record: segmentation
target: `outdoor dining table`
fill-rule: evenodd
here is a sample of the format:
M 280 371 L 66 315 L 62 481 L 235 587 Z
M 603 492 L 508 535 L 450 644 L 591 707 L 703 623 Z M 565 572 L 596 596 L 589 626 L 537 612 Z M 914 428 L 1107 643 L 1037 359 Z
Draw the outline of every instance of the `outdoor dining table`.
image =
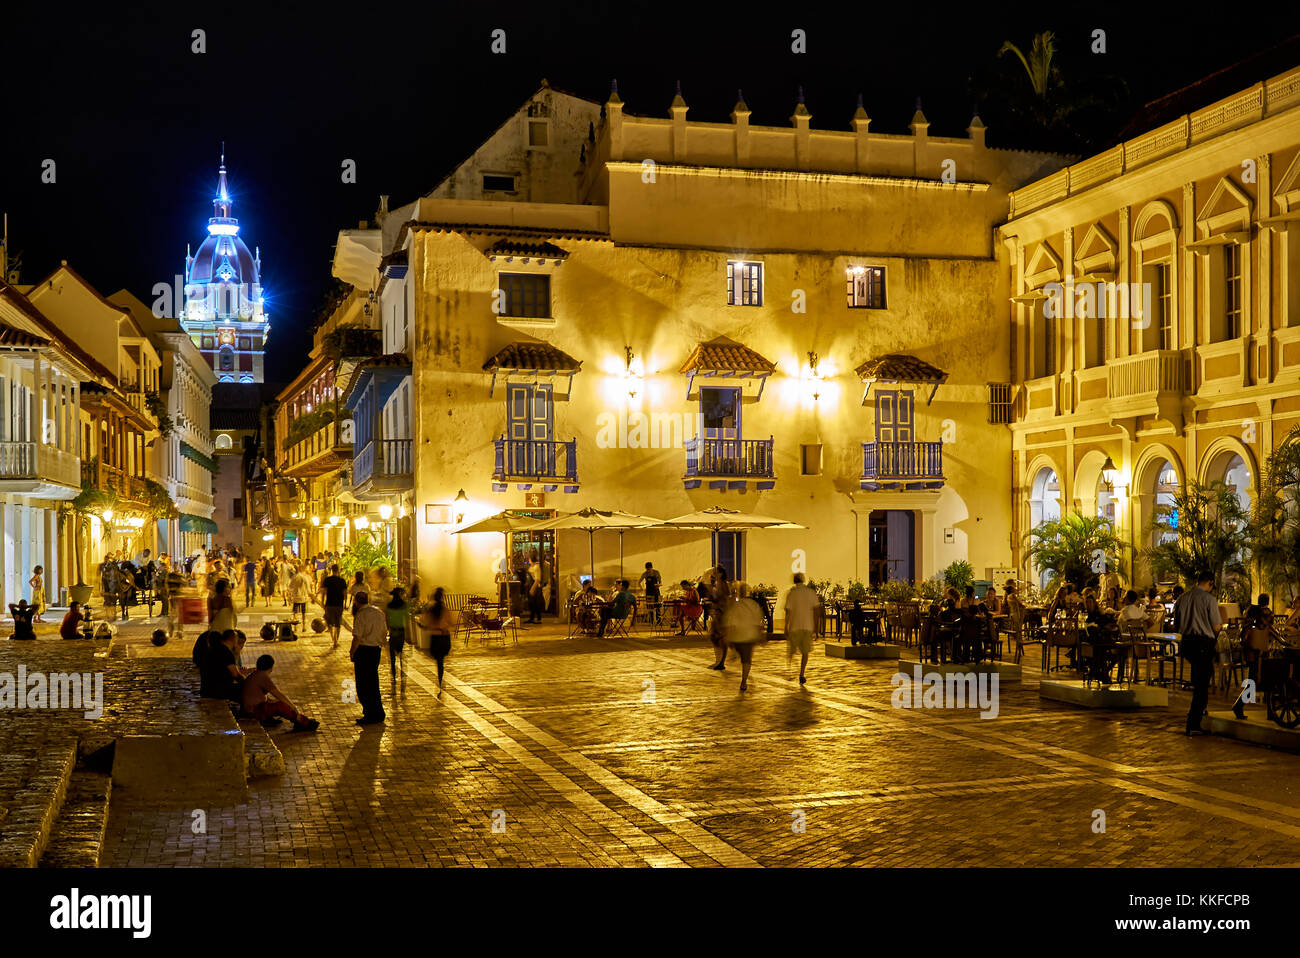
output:
M 1147 634 L 1147 639 L 1160 647 L 1160 665 L 1159 674 L 1156 681 L 1160 684 L 1164 684 L 1164 657 L 1170 655 L 1177 658 L 1178 663 L 1176 676 L 1171 676 L 1171 681 L 1176 681 L 1180 686 L 1185 684 L 1183 677 L 1183 659 L 1178 654 L 1181 641 L 1181 635 L 1173 632 L 1156 632 Z

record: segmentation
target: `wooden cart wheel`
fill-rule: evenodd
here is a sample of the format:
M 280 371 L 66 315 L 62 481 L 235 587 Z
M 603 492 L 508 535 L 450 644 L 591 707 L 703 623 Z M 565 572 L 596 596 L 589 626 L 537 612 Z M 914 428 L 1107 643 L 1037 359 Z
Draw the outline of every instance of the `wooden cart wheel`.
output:
M 1291 729 L 1300 724 L 1300 682 L 1292 678 L 1286 678 L 1278 685 L 1269 690 L 1267 704 L 1269 716 L 1273 721 L 1285 728 Z

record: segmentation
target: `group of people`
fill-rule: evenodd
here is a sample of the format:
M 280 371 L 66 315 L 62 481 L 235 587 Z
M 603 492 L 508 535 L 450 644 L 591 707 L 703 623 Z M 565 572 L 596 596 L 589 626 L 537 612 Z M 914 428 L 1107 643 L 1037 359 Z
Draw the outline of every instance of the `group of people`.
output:
M 247 637 L 242 630 L 231 628 L 224 631 L 211 629 L 200 634 L 193 648 L 192 659 L 200 675 L 200 694 L 204 697 L 228 700 L 237 705 L 237 713 L 255 718 L 267 727 L 278 725 L 286 718 L 291 720 L 293 732 L 316 731 L 321 723 L 298 708 L 270 677 L 276 661 L 270 654 L 259 655 L 253 667 L 243 666 L 242 653 Z

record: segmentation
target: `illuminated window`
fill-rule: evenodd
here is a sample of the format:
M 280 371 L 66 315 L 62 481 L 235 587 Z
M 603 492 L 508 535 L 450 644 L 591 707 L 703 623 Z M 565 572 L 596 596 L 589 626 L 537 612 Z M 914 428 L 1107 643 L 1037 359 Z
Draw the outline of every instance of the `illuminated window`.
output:
M 727 303 L 731 305 L 762 306 L 762 263 L 750 262 L 729 261 L 727 265 Z
M 233 443 L 232 437 L 228 434 L 222 433 L 216 436 L 215 441 L 215 448 L 220 449 L 232 449 Z
M 502 316 L 543 318 L 551 316 L 550 289 L 550 276 L 545 274 L 529 273 L 520 274 L 502 273 L 499 277 L 499 287 L 504 294 L 504 301 L 502 305 Z
M 880 266 L 873 267 L 851 267 L 848 272 L 848 304 L 850 308 L 882 309 L 886 308 L 885 288 L 885 268 Z

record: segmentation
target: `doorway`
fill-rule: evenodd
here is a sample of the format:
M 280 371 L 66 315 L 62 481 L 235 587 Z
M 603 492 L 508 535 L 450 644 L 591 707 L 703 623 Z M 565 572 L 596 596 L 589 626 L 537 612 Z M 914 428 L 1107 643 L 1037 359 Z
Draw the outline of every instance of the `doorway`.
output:
M 726 570 L 729 582 L 741 581 L 744 577 L 744 533 L 737 531 L 717 531 L 712 534 L 712 563 L 714 567 L 721 566 Z
M 873 510 L 870 514 L 869 523 L 870 585 L 877 586 L 889 580 L 912 581 L 914 577 L 915 515 L 912 511 L 900 510 Z
M 510 533 L 510 567 L 517 578 L 520 571 L 526 569 L 536 555 L 541 567 L 546 613 L 552 615 L 556 612 L 558 592 L 558 579 L 554 530 L 523 530 Z M 518 514 L 534 519 L 547 519 L 555 517 L 552 510 L 520 511 Z

